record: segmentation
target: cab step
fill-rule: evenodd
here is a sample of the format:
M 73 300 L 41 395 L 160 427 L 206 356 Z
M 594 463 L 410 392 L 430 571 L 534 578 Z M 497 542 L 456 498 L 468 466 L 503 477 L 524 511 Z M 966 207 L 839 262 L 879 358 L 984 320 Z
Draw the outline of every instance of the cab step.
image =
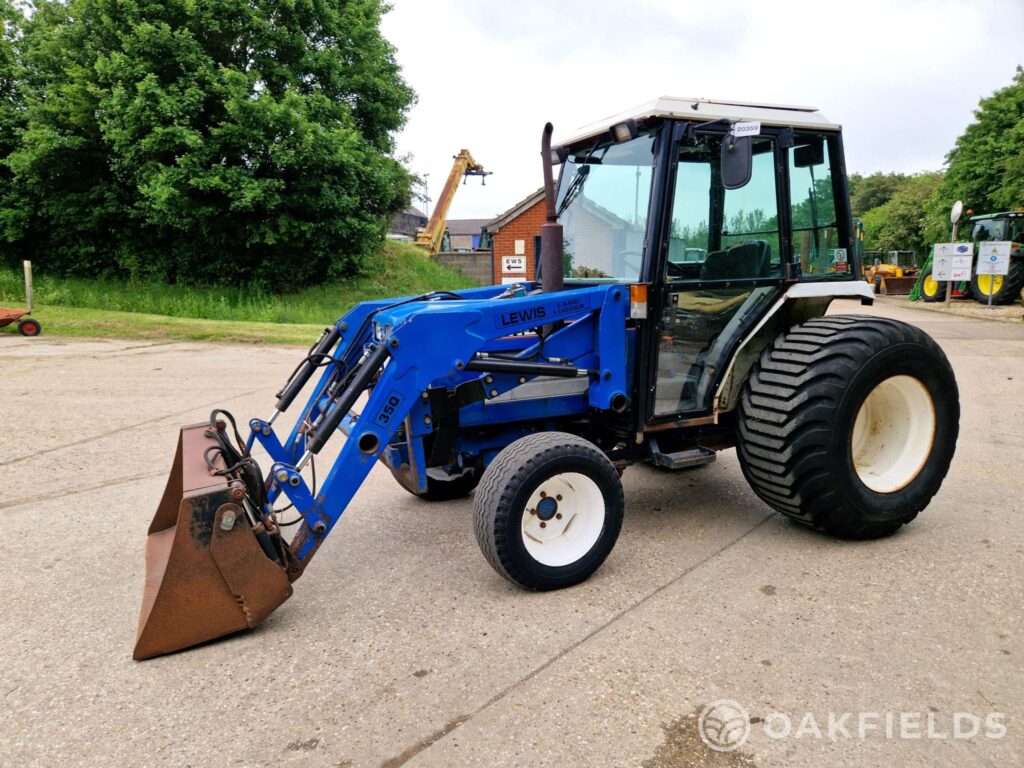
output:
M 716 452 L 699 446 L 671 453 L 663 453 L 659 450 L 656 439 L 649 439 L 652 460 L 655 465 L 672 470 L 689 469 L 708 465 L 714 463 L 716 459 Z

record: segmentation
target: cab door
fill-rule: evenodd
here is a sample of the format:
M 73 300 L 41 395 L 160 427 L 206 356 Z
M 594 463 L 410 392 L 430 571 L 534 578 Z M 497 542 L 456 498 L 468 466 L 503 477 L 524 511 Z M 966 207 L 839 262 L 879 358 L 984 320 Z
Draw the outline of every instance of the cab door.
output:
M 676 143 L 667 186 L 667 205 L 660 263 L 662 288 L 658 309 L 649 331 L 655 335 L 648 343 L 655 357 L 647 400 L 648 424 L 710 414 L 719 378 L 740 341 L 785 289 L 790 247 L 784 236 L 788 211 L 782 203 L 785 181 L 775 134 L 753 136 L 750 181 L 738 189 L 725 189 L 720 172 L 722 141 L 730 141 L 725 128 L 689 131 Z

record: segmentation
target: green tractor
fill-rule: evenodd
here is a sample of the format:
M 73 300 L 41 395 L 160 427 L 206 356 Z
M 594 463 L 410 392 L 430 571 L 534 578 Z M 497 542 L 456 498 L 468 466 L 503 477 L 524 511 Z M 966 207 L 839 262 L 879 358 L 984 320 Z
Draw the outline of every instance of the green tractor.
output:
M 971 280 L 954 284 L 952 298 L 972 298 L 977 302 L 987 304 L 991 294 L 991 304 L 998 305 L 1012 304 L 1019 298 L 1024 287 L 1024 208 L 1015 211 L 971 216 L 971 211 L 967 211 L 968 217 L 970 240 L 974 245 L 975 263 L 973 267 Z M 977 274 L 977 260 L 978 243 L 989 241 L 1009 241 L 1013 243 L 1008 275 L 997 275 Z M 932 276 L 932 258 L 929 254 L 918 282 L 910 296 L 913 301 L 919 297 L 926 302 L 939 302 L 945 299 L 947 283 L 935 280 Z

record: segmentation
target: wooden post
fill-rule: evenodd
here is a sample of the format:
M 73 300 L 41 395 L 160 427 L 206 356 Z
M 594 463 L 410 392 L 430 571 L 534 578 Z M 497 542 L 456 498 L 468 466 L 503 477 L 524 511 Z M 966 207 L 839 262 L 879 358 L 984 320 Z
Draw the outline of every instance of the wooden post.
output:
M 947 309 L 950 306 L 954 283 L 955 282 L 951 280 L 947 282 L 946 293 L 944 299 L 944 304 Z M 952 229 L 952 242 L 956 242 L 958 234 L 958 222 L 954 222 Z
M 27 310 L 31 311 L 33 304 L 33 287 L 31 261 L 25 260 L 23 263 L 25 284 L 26 304 Z

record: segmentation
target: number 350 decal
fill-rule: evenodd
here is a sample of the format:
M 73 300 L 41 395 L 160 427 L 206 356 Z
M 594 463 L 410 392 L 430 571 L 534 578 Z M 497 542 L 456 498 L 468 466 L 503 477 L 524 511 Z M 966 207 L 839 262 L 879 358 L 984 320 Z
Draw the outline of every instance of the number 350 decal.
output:
M 402 395 L 396 391 L 391 391 L 384 405 L 374 421 L 382 427 L 389 427 L 397 411 L 399 410 L 404 399 Z

